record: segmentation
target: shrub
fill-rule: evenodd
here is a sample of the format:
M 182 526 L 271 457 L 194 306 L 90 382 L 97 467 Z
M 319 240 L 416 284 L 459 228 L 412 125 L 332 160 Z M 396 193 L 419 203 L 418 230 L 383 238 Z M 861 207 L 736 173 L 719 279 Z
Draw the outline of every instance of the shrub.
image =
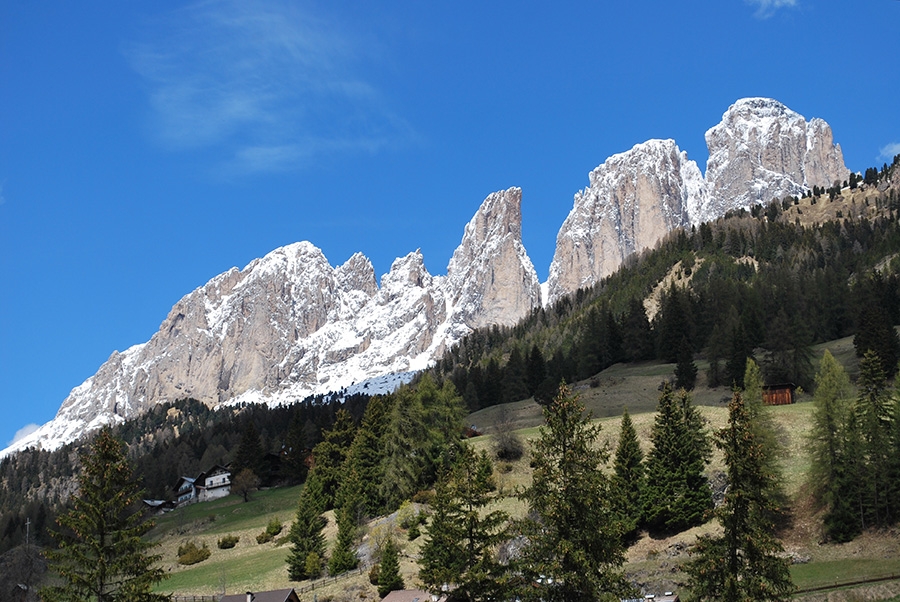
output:
M 401 503 L 397 516 L 399 526 L 404 529 L 408 529 L 419 522 L 416 509 L 409 500 Z
M 219 549 L 227 549 L 234 548 L 239 541 L 239 536 L 229 534 L 224 536 L 218 540 L 217 545 Z
M 198 547 L 195 542 L 190 541 L 178 547 L 178 563 L 184 565 L 192 565 L 208 559 L 211 553 L 206 544 L 202 543 L 202 547 Z
M 494 442 L 494 453 L 499 460 L 510 462 L 519 460 L 522 456 L 524 452 L 524 446 L 519 436 L 515 431 L 508 429 L 503 429 L 496 434 Z
M 322 567 L 322 559 L 314 552 L 310 552 L 307 557 L 304 565 L 307 576 L 311 579 L 317 578 L 321 575 Z
M 416 539 L 421 535 L 418 523 L 411 526 L 408 531 L 408 538 L 411 542 Z
M 428 489 L 430 490 L 421 490 L 413 495 L 412 500 L 414 503 L 427 504 L 431 504 L 433 500 L 435 495 L 434 490 Z
M 371 566 L 368 576 L 369 582 L 373 585 L 377 586 L 380 573 L 380 564 L 376 563 Z
M 281 522 L 277 519 L 271 519 L 265 530 L 256 537 L 257 543 L 262 544 L 267 543 L 272 540 L 281 533 L 283 527 Z

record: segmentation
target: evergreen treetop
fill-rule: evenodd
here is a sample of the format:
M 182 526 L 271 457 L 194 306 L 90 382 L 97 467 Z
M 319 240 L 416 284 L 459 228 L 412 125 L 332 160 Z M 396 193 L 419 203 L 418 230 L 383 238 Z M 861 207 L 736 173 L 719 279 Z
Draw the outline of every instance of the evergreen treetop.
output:
M 113 436 L 109 427 L 104 427 L 96 436 L 87 450 L 80 455 L 81 471 L 78 477 L 79 488 L 70 510 L 59 517 L 60 530 L 53 533 L 60 547 L 44 552 L 52 568 L 62 578 L 63 585 L 47 587 L 40 592 L 44 600 L 55 602 L 80 602 L 90 600 L 109 602 L 164 602 L 168 597 L 151 593 L 151 587 L 165 578 L 162 568 L 153 565 L 161 558 L 149 552 L 155 545 L 142 538 L 153 527 L 153 522 L 145 518 L 141 504 L 141 492 L 125 453 L 124 444 Z

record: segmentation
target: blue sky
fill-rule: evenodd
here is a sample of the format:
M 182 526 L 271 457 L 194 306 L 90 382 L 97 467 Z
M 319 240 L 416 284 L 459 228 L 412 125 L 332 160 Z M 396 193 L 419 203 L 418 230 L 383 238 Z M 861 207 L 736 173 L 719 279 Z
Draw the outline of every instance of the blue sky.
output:
M 899 72 L 895 67 L 900 5 L 896 0 L 741 0 L 661 2 L 367 2 L 221 1 L 193 2 L 33 2 L 6 0 L 0 4 L 0 417 L 0 448 L 27 424 L 49 421 L 71 389 L 93 374 L 112 352 L 148 340 L 177 300 L 215 275 L 293 241 L 310 240 L 337 266 L 358 250 L 369 256 L 380 276 L 395 258 L 421 247 L 429 272 L 442 275 L 466 224 L 487 194 L 512 186 L 523 187 L 523 238 L 542 280 L 546 278 L 558 230 L 590 171 L 609 156 L 651 138 L 673 138 L 704 170 L 707 156 L 703 135 L 738 97 L 772 96 L 805 116 L 828 120 L 850 168 L 861 171 L 900 152 Z

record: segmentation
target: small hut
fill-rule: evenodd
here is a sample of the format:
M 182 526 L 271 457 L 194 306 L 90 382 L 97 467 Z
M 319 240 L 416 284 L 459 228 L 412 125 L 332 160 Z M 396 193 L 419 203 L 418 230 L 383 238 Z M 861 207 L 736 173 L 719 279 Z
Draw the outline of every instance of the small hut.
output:
M 765 385 L 763 388 L 763 401 L 764 405 L 788 405 L 794 403 L 793 394 L 797 386 L 792 383 L 783 383 L 779 384 Z

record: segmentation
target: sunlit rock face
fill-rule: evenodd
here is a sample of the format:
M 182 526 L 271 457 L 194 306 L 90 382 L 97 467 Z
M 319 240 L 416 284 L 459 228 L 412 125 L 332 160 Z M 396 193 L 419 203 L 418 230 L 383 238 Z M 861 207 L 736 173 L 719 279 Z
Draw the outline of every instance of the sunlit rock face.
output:
M 341 266 L 332 267 L 319 248 L 305 241 L 277 249 L 239 270 L 234 267 L 179 300 L 150 340 L 120 353 L 115 351 L 96 373 L 71 392 L 52 421 L 16 445 L 16 450 L 35 445 L 52 449 L 102 425 L 139 415 L 158 403 L 191 397 L 213 406 L 244 402 L 279 404 L 333 391 L 371 378 L 423 369 L 474 328 L 489 325 L 512 325 L 540 305 L 540 282 L 521 242 L 521 189 L 513 188 L 488 195 L 468 225 L 443 277 L 430 275 L 420 251 L 396 259 L 378 287 L 371 261 L 358 252 Z

